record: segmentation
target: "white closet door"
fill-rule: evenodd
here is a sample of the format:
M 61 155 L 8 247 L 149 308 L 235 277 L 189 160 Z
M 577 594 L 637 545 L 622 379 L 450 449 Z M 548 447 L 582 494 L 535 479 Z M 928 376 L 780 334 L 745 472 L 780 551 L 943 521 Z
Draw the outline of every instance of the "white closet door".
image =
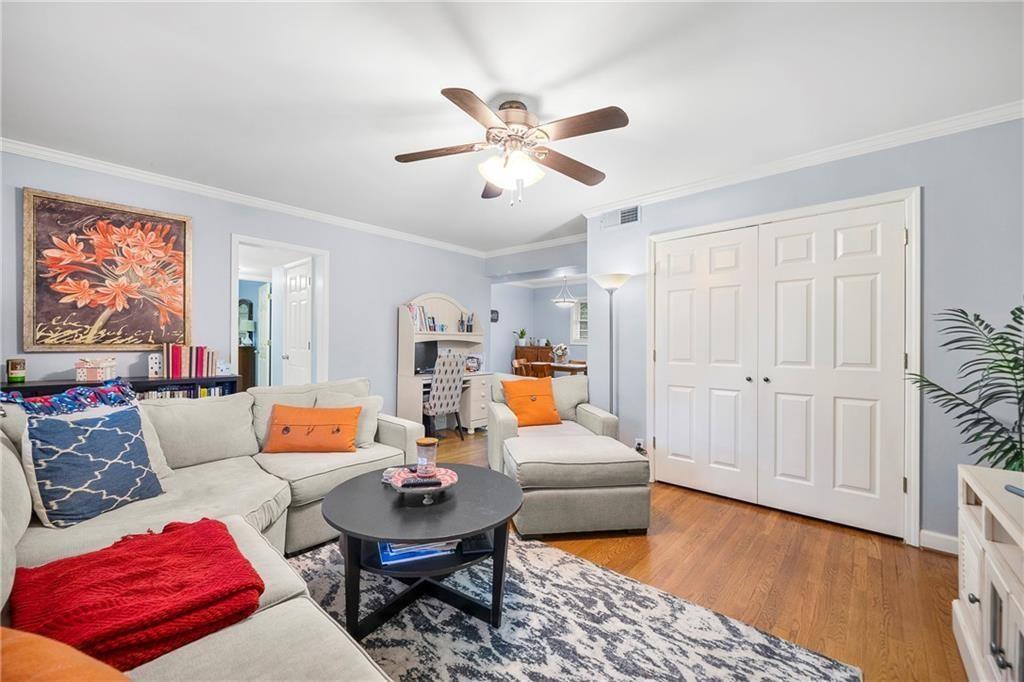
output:
M 285 301 L 286 308 L 284 325 L 283 382 L 286 386 L 311 383 L 312 378 L 312 355 L 311 351 L 312 325 L 311 311 L 313 282 L 311 260 L 305 260 L 297 264 L 285 267 L 286 294 Z
M 759 234 L 759 292 L 758 503 L 892 535 L 903 534 L 904 416 L 904 204 L 896 203 L 762 225 Z
M 757 227 L 746 228 L 664 242 L 657 245 L 655 401 L 655 472 L 659 480 L 750 501 L 756 500 L 757 463 L 756 458 L 756 376 Z

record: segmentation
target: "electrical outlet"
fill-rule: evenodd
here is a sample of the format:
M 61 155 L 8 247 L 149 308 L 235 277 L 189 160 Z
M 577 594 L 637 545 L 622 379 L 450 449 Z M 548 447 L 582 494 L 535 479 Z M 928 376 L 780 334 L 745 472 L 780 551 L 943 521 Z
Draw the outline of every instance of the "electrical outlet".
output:
M 641 438 L 634 438 L 634 449 L 641 450 L 645 449 L 644 440 Z

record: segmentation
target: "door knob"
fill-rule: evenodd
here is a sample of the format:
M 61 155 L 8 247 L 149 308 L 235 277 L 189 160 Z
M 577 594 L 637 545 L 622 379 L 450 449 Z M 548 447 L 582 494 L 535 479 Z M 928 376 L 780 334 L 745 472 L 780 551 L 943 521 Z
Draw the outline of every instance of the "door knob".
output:
M 968 602 L 971 604 L 977 604 L 981 601 L 975 594 L 971 593 L 970 592 L 967 596 Z
M 746 382 L 752 382 L 752 377 L 748 376 L 746 376 L 745 379 Z
M 766 383 L 770 383 L 770 378 L 766 376 L 764 377 L 763 378 L 763 382 Z

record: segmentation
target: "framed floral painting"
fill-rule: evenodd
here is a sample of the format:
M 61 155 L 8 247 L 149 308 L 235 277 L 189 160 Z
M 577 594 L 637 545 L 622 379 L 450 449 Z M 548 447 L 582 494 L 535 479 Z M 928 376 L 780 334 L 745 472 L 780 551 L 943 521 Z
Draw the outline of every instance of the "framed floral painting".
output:
M 24 188 L 24 351 L 138 351 L 159 349 L 162 343 L 191 344 L 191 223 L 189 217 Z

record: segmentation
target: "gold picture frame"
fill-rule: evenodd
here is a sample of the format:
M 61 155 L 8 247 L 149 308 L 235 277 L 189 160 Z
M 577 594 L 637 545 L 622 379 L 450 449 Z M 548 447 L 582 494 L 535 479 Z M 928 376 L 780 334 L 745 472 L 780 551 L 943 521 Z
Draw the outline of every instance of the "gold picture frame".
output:
M 23 188 L 23 348 L 24 352 L 145 351 L 160 349 L 163 343 L 191 344 L 192 309 L 191 304 L 192 244 L 191 217 L 30 188 Z

